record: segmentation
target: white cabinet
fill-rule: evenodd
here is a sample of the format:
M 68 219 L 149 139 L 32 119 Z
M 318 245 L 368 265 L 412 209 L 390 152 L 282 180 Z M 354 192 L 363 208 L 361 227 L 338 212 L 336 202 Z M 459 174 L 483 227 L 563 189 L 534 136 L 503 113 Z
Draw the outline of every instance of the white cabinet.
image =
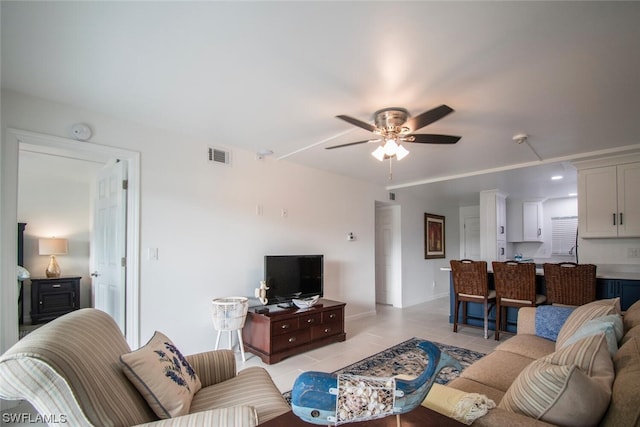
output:
M 489 190 L 480 192 L 480 229 L 481 259 L 490 263 L 492 261 L 504 261 L 507 259 L 506 254 L 506 230 L 507 226 L 506 209 L 506 199 L 507 195 L 497 190 Z
M 578 198 L 579 234 L 583 238 L 626 237 L 640 237 L 640 162 L 636 162 L 597 167 L 578 169 Z
M 506 196 L 502 194 L 498 193 L 496 196 L 496 239 L 499 241 L 506 241 L 506 226 L 507 222 L 506 217 Z
M 523 202 L 523 241 L 542 241 L 542 223 L 543 219 L 542 212 L 542 202 Z
M 507 202 L 507 212 L 508 218 L 507 225 L 507 242 L 542 242 L 543 208 L 542 202 L 536 201 L 522 201 L 518 200 L 512 201 Z

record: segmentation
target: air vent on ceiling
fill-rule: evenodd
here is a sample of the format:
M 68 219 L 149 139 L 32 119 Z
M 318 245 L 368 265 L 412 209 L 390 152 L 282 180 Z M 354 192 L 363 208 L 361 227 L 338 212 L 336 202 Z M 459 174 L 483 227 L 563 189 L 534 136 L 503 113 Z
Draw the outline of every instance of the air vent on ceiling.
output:
M 208 149 L 208 160 L 215 163 L 227 165 L 230 165 L 231 161 L 230 162 L 231 153 L 227 151 L 218 148 L 210 147 Z

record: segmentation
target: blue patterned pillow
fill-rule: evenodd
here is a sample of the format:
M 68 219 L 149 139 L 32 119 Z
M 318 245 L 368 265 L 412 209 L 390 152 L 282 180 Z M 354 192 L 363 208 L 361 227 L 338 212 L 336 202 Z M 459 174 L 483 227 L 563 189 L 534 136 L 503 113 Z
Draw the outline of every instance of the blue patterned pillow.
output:
M 535 322 L 535 329 L 536 335 L 553 341 L 556 341 L 559 331 L 567 319 L 574 309 L 573 307 L 564 307 L 548 305 L 544 305 L 536 307 Z

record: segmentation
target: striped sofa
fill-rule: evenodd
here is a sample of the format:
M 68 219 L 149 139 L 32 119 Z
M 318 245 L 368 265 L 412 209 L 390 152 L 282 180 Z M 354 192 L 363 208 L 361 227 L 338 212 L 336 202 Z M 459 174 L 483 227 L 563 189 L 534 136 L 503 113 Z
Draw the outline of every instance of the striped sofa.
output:
M 229 350 L 211 351 L 185 357 L 201 379 L 202 389 L 195 394 L 188 415 L 163 420 L 159 420 L 141 395 L 123 373 L 118 357 L 131 351 L 118 326 L 110 316 L 100 310 L 88 308 L 67 314 L 41 327 L 21 340 L 0 357 L 0 398 L 7 400 L 27 400 L 51 426 L 131 426 L 135 425 L 154 426 L 254 426 L 289 411 L 289 407 L 266 370 L 259 367 L 251 367 L 237 373 L 234 353 Z

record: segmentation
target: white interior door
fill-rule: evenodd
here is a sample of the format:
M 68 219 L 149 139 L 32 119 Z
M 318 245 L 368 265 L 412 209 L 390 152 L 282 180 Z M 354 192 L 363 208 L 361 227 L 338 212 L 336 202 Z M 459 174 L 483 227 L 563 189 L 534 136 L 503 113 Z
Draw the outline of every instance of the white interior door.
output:
M 126 256 L 126 169 L 125 161 L 117 161 L 116 163 L 108 165 L 97 174 L 94 201 L 94 220 L 93 237 L 91 241 L 91 250 L 93 263 L 92 282 L 94 301 L 94 307 L 104 311 L 112 316 L 125 334 L 126 293 L 125 288 L 126 268 L 125 264 Z
M 398 275 L 399 271 L 398 258 L 397 231 L 395 225 L 395 211 L 394 207 L 378 207 L 376 213 L 376 303 L 395 305 L 394 292 L 399 284 Z
M 467 259 L 480 260 L 480 217 L 464 217 L 464 239 L 463 258 Z

